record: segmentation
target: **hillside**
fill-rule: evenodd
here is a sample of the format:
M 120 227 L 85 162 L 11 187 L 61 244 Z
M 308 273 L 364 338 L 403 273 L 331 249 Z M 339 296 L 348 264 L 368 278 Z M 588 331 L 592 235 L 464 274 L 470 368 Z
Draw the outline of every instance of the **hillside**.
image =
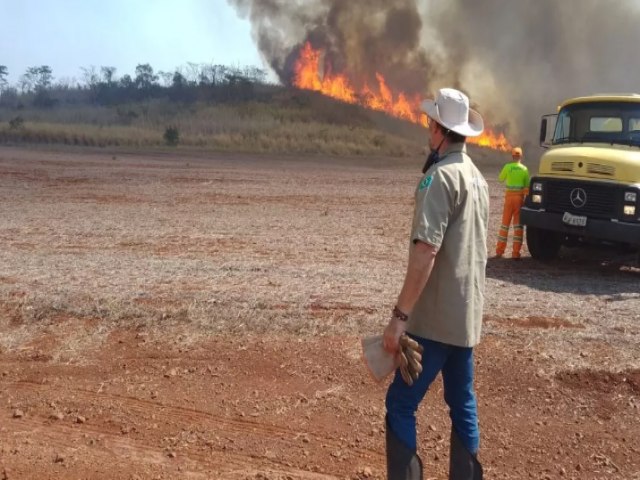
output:
M 123 105 L 104 106 L 58 104 L 50 108 L 0 108 L 0 143 L 56 144 L 106 147 L 164 147 L 167 143 L 164 136 L 167 128 L 176 126 L 179 137 L 177 148 L 225 151 L 287 153 L 321 153 L 335 155 L 368 155 L 405 156 L 419 154 L 424 143 L 424 129 L 411 123 L 391 118 L 381 113 L 368 111 L 358 106 L 345 104 L 312 92 L 265 86 L 263 91 L 252 100 L 236 102 L 209 102 L 179 103 L 164 99 L 156 99 Z
M 6 145 L 30 144 L 122 148 L 141 150 L 216 151 L 229 152 L 353 156 L 422 157 L 427 140 L 427 132 L 421 126 L 355 105 L 342 103 L 314 92 L 265 85 L 248 100 L 212 102 L 176 102 L 164 97 L 143 101 L 109 106 L 65 103 L 48 108 L 22 107 L 12 108 L 0 107 L 0 143 Z M 488 149 L 472 147 L 475 158 L 482 162 L 499 163 L 504 155 Z M 168 128 L 175 128 L 178 135 L 177 145 L 169 146 L 165 135 Z

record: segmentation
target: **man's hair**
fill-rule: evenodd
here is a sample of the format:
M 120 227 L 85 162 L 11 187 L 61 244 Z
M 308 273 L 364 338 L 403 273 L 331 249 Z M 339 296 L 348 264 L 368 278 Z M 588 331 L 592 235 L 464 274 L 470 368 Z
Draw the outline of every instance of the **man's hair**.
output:
M 442 130 L 444 135 L 450 143 L 462 143 L 466 142 L 467 137 L 459 134 L 448 129 L 442 125 L 436 122 L 436 125 Z
M 466 142 L 467 137 L 454 132 L 449 130 L 450 131 L 445 131 L 445 135 L 448 139 L 450 143 L 462 143 Z

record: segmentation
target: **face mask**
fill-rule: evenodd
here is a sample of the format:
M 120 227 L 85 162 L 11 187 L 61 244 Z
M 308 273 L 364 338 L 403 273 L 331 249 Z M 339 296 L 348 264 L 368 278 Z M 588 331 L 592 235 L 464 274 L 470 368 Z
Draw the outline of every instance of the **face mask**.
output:
M 441 146 L 444 141 L 444 137 L 443 139 L 440 143 L 436 148 L 437 149 L 431 149 L 429 154 L 423 167 L 422 172 L 423 174 L 433 165 L 437 163 L 440 159 L 439 150 Z

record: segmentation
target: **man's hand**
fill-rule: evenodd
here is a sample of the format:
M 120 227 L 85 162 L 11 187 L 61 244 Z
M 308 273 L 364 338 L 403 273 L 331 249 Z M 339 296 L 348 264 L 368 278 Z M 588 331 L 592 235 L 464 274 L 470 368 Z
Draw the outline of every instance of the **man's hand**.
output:
M 401 320 L 395 316 L 392 316 L 383 334 L 383 347 L 388 352 L 394 354 L 399 350 L 399 339 L 406 329 L 406 321 Z

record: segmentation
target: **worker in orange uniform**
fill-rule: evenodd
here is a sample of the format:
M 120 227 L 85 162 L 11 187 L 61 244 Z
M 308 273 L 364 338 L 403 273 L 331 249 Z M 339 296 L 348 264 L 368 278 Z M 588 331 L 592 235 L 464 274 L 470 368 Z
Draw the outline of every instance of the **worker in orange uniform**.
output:
M 519 146 L 512 149 L 512 157 L 513 161 L 506 164 L 501 171 L 498 179 L 506 185 L 506 190 L 502 221 L 498 236 L 498 240 L 496 250 L 496 257 L 503 257 L 507 245 L 508 233 L 511 222 L 514 230 L 513 239 L 513 248 L 512 259 L 520 259 L 520 253 L 523 240 L 523 227 L 520 223 L 520 210 L 523 204 L 525 196 L 528 194 L 529 180 L 529 173 L 527 167 L 522 164 L 522 150 Z

